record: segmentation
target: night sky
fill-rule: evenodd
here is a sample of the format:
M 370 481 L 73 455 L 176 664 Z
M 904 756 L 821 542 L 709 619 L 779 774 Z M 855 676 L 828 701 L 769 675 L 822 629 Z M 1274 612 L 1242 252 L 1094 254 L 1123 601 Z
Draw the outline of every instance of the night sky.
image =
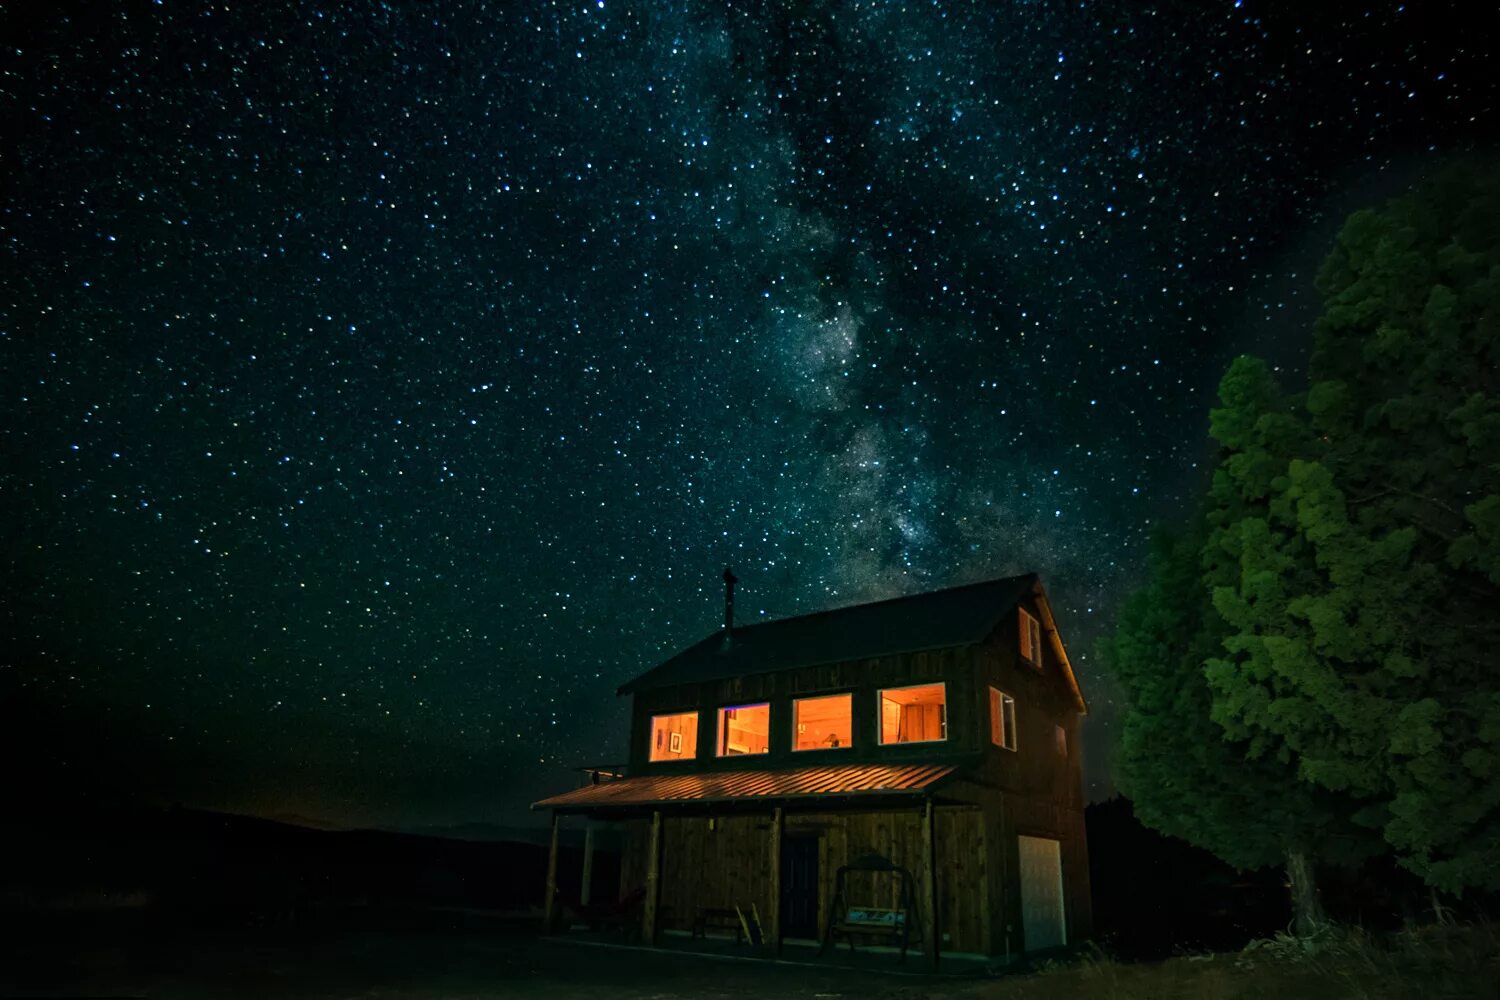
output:
M 1317 304 L 1310 280 L 1342 215 L 1497 135 L 1493 16 L 1459 3 L 739 3 L 165 3 L 17 4 L 0 9 L 0 515 L 5 527 L 0 687 L 31 770 L 49 783 L 248 812 L 400 826 L 518 819 L 531 799 L 570 786 L 566 765 L 622 759 L 626 704 L 614 687 L 719 625 L 723 565 L 739 574 L 741 619 L 787 615 L 1028 570 L 1042 574 L 1094 711 L 1085 741 L 1091 797 L 1108 795 L 1113 691 L 1092 650 L 1141 567 L 1151 527 L 1179 514 L 1204 473 L 1206 411 L 1226 360 L 1254 350 L 1296 370 Z

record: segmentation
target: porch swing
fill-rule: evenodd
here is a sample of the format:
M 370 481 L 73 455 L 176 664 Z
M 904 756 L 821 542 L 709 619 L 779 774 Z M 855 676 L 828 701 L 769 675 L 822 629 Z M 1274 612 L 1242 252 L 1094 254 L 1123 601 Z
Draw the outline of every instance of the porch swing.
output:
M 920 928 L 916 939 L 912 938 L 912 925 L 916 923 L 915 884 L 910 871 L 877 854 L 867 852 L 837 870 L 834 895 L 831 903 L 828 920 L 819 954 L 823 954 L 841 936 L 847 941 L 851 952 L 855 950 L 853 938 L 857 935 L 885 937 L 899 943 L 902 962 L 912 943 L 921 943 Z M 896 893 L 898 904 L 895 908 L 850 904 L 847 891 L 847 875 L 852 872 L 882 874 L 897 880 Z

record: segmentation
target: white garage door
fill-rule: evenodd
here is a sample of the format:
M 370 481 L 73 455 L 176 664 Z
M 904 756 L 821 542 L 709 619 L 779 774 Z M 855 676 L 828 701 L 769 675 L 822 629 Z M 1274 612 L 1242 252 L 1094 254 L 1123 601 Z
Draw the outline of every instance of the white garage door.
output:
M 1066 945 L 1063 887 L 1060 857 L 1060 842 L 1052 839 L 1019 836 L 1019 866 L 1025 950 L 1029 952 Z

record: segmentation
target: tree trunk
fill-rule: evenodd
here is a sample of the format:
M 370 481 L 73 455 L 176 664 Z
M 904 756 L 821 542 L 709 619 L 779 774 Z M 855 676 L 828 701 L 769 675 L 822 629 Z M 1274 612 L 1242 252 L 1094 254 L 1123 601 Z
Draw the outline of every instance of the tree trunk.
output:
M 1429 886 L 1430 897 L 1435 921 L 1440 925 L 1452 924 L 1454 920 L 1451 909 L 1442 904 L 1437 888 Z
M 1328 922 L 1321 900 L 1314 876 L 1314 864 L 1302 850 L 1292 850 L 1287 855 L 1286 870 L 1290 886 L 1294 920 L 1294 932 L 1299 936 L 1311 935 Z

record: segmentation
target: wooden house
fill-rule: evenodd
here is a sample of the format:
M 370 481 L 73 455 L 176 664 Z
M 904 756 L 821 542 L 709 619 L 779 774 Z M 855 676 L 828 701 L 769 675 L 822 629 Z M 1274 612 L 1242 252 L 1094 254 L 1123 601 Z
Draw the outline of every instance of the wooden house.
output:
M 733 623 L 734 578 L 727 570 L 725 627 L 619 688 L 633 700 L 628 763 L 619 777 L 601 779 L 534 804 L 553 813 L 554 845 L 559 818 L 571 815 L 623 827 L 621 895 L 639 900 L 640 931 L 648 942 L 665 932 L 698 933 L 736 911 L 758 914 L 770 946 L 794 939 L 826 940 L 831 931 L 876 945 L 898 927 L 936 963 L 940 953 L 1006 957 L 1060 947 L 1089 935 L 1091 918 L 1078 728 L 1087 709 L 1044 591 L 1035 574 L 1008 578 L 741 627 Z M 557 911 L 555 855 L 548 878 L 547 919 Z

